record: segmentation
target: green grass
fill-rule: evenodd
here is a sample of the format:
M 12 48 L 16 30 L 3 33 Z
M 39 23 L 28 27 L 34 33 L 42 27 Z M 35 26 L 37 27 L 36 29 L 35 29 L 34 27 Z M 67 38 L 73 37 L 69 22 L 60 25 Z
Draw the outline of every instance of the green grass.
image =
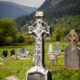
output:
M 0 62 L 4 62 L 5 64 L 2 66 L 0 66 L 0 80 L 5 80 L 6 77 L 11 76 L 15 76 L 19 78 L 21 80 L 25 80 L 26 78 L 26 73 L 33 65 L 32 58 L 34 57 L 30 56 L 29 58 L 31 59 L 23 60 L 15 60 L 9 57 L 7 59 L 1 60 L 0 61 Z M 67 69 L 64 68 L 64 57 L 59 57 L 58 62 L 56 65 L 53 61 L 53 63 L 49 63 L 49 55 L 47 54 L 45 54 L 45 60 L 46 68 L 50 70 L 52 72 L 52 76 L 53 80 L 80 80 L 80 70 L 75 71 Z M 29 49 L 31 50 L 31 54 L 32 54 L 34 50 L 33 51 L 34 46 L 33 48 L 34 45 L 29 45 L 27 46 L 19 46 L 15 47 L 17 46 L 12 46 L 0 47 L 0 54 L 2 57 L 2 52 L 4 49 L 8 49 L 8 51 L 9 49 L 8 54 L 10 54 L 10 50 L 13 49 L 15 49 L 16 50 L 16 54 L 17 54 L 17 49 L 20 47 L 22 47 L 26 49 L 24 50 Z M 64 42 L 65 43 L 60 43 L 60 49 L 63 51 L 63 45 L 67 46 L 68 44 Z M 45 52 L 49 51 L 48 50 L 49 44 L 51 43 L 45 43 Z M 53 51 L 54 49 L 55 43 L 52 43 L 53 47 Z M 64 55 L 64 53 L 65 52 L 61 52 L 61 55 Z

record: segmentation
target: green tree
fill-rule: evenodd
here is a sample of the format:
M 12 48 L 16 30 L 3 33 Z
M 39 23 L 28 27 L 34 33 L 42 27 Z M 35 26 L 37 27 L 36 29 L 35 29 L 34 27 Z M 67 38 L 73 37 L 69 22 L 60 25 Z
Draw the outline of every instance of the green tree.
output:
M 19 36 L 18 41 L 18 43 L 24 43 L 24 37 L 23 36 Z
M 64 27 L 60 26 L 61 27 L 56 27 L 52 35 L 52 40 L 56 41 L 60 41 L 64 39 L 65 35 L 64 37 L 65 34 L 64 34 L 66 30 Z
M 14 39 L 17 32 L 17 25 L 15 21 L 11 19 L 5 18 L 7 19 L 0 20 L 0 45 L 6 44 L 6 41 L 5 43 L 6 37 L 8 41 L 10 39 L 13 40 L 13 41 L 10 41 L 10 43 L 14 41 Z M 9 38 L 9 39 L 8 40 L 8 38 Z M 11 38 L 12 38 L 13 39 L 11 39 Z M 8 42 L 8 44 L 9 44 L 9 43 Z

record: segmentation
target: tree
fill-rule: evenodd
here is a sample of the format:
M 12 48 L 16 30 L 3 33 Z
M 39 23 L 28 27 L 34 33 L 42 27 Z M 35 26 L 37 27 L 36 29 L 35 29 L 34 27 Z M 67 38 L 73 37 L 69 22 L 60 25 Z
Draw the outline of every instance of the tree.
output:
M 11 19 L 5 18 L 7 19 L 0 20 L 0 45 L 6 44 L 5 43 L 6 38 L 8 40 L 11 39 L 9 40 L 14 40 L 15 36 L 17 32 L 17 25 L 15 21 Z M 9 41 L 12 42 L 14 41 Z M 8 38 L 9 38 L 10 39 L 8 39 Z M 9 44 L 9 43 L 8 42 L 8 44 Z
M 60 41 L 64 39 L 65 35 L 64 37 L 64 34 L 66 30 L 64 27 L 60 26 L 61 27 L 56 27 L 52 35 L 52 40 L 56 41 Z

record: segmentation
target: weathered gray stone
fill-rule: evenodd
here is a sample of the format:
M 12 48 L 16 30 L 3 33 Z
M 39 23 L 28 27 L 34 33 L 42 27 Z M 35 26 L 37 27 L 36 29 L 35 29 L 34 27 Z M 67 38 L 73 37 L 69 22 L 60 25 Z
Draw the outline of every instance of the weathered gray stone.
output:
M 26 50 L 26 54 L 25 52 L 26 56 L 30 56 L 30 50 Z
M 32 34 L 35 39 L 35 48 L 34 63 L 34 67 L 31 68 L 27 73 L 26 80 L 52 80 L 50 72 L 47 70 L 46 69 L 44 63 L 44 37 L 45 39 L 50 32 L 50 28 L 46 22 L 44 20 L 43 22 L 43 17 L 44 13 L 41 11 L 37 11 L 35 17 L 36 15 L 36 20 L 32 26 L 29 26 L 29 33 Z
M 24 49 L 25 48 L 19 48 L 18 51 L 18 56 L 21 57 L 25 57 L 26 55 Z
M 80 50 L 78 46 L 77 48 L 77 43 L 79 38 L 78 37 L 77 32 L 76 34 L 74 30 L 73 30 L 71 31 L 70 32 L 67 37 L 67 38 L 69 41 L 69 46 L 65 48 L 64 60 L 64 64 L 65 68 L 67 68 L 71 69 L 76 70 L 80 68 Z
M 49 52 L 48 50 L 49 56 L 49 62 L 52 63 L 54 62 L 55 58 L 53 51 L 53 48 L 51 43 L 49 46 Z
M 57 41 L 55 47 L 55 63 L 57 63 L 58 59 L 58 57 L 60 54 L 59 42 L 60 41 Z
M 64 61 L 65 65 L 64 63 L 65 67 L 65 68 L 78 69 L 80 68 L 80 49 L 77 48 L 79 47 L 70 48 L 72 47 L 67 47 L 65 50 L 65 63 Z

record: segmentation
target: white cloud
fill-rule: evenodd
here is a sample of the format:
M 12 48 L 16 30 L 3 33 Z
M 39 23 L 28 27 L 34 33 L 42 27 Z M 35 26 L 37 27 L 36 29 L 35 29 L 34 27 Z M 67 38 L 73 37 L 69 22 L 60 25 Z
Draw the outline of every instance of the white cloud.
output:
M 0 0 L 1 1 L 7 1 L 16 3 L 27 6 L 34 7 L 40 7 L 40 5 L 46 0 Z

